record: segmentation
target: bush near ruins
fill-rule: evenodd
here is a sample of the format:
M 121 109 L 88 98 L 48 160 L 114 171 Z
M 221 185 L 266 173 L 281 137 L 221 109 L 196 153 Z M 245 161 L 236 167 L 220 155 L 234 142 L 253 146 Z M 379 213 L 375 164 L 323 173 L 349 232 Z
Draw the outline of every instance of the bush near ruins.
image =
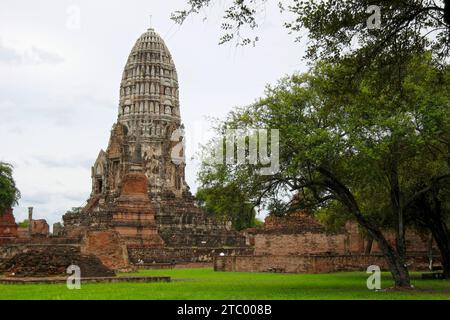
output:
M 229 184 L 225 186 L 221 185 L 208 185 L 208 177 L 204 176 L 199 178 L 204 187 L 198 190 L 196 194 L 197 201 L 202 208 L 204 208 L 207 213 L 218 218 L 222 218 L 231 220 L 233 226 L 237 231 L 256 226 L 256 212 L 253 205 L 245 195 L 241 192 L 236 184 Z
M 26 219 L 21 222 L 17 223 L 18 227 L 21 228 L 26 228 L 28 227 L 30 223 L 28 219 Z

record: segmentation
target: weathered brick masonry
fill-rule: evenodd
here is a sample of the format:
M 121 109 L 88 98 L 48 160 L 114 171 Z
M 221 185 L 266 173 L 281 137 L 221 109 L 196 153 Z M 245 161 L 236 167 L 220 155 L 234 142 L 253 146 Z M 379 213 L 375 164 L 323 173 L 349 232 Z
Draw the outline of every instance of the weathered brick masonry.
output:
M 18 235 L 18 227 L 16 223 L 15 222 L 15 218 L 14 218 L 12 209 L 11 209 L 4 211 L 3 215 L 0 215 L 0 244 L 2 240 L 6 240 L 12 238 L 16 238 Z
M 365 271 L 368 266 L 375 265 L 379 266 L 383 270 L 388 270 L 385 258 L 381 255 L 377 254 L 370 255 L 355 254 L 351 255 L 290 255 L 292 256 L 282 255 L 234 256 L 215 257 L 214 264 L 215 271 L 242 272 L 270 272 L 303 273 L 324 273 L 344 271 Z M 427 270 L 429 263 L 428 258 L 423 255 L 409 255 L 407 261 L 410 271 Z M 438 264 L 440 260 L 439 256 L 433 256 Z
M 346 224 L 345 228 L 341 232 L 329 233 L 314 217 L 307 213 L 300 212 L 286 217 L 268 217 L 263 228 L 257 229 L 249 229 L 244 231 L 247 243 L 254 246 L 254 255 L 242 255 L 215 257 L 214 266 L 216 271 L 269 272 L 314 273 L 344 271 L 359 271 L 364 270 L 371 265 L 377 265 L 387 270 L 386 262 L 377 244 L 372 245 L 371 254 L 365 254 L 367 243 L 362 236 L 357 224 L 352 222 Z M 409 229 L 406 234 L 407 241 L 408 263 L 410 270 L 427 270 L 430 262 L 430 235 L 421 235 Z M 432 246 L 432 258 L 435 265 L 440 263 L 440 258 L 435 245 Z M 386 231 L 385 236 L 394 245 L 395 236 L 392 232 Z

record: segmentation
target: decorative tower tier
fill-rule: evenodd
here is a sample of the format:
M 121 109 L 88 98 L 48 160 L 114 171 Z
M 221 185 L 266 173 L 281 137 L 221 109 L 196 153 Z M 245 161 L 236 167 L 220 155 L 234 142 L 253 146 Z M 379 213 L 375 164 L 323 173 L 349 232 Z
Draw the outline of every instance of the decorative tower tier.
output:
M 107 152 L 101 151 L 92 171 L 92 196 L 103 195 L 108 199 L 117 197 L 122 177 L 129 170 L 138 138 L 140 142 L 144 171 L 149 181 L 149 192 L 153 199 L 158 199 L 163 192 L 173 194 L 177 197 L 181 197 L 188 189 L 185 180 L 185 166 L 184 161 L 177 161 L 173 159 L 184 159 L 184 149 L 173 156 L 173 147 L 181 142 L 180 138 L 183 128 L 181 124 L 177 72 L 171 55 L 163 40 L 153 29 L 149 29 L 138 39 L 131 52 L 124 69 L 120 89 L 120 97 L 117 122 L 113 127 Z
M 119 122 L 126 125 L 131 134 L 136 134 L 136 130 L 140 128 L 145 138 L 166 138 L 168 128 L 180 125 L 180 115 L 177 72 L 169 50 L 161 38 L 153 29 L 149 29 L 137 41 L 130 54 L 124 70 L 120 89 Z

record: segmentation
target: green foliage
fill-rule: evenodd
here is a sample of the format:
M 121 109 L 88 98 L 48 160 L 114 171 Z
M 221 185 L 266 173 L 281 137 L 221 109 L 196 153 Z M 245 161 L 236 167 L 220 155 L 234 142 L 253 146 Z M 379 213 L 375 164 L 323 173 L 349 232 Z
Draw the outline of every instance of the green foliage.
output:
M 317 57 L 337 58 L 350 54 L 356 54 L 362 64 L 371 64 L 370 60 L 388 53 L 408 52 L 413 51 L 431 50 L 443 57 L 448 56 L 450 40 L 449 34 L 450 21 L 447 16 L 450 12 L 450 2 L 445 4 L 441 1 L 427 0 L 385 0 L 373 1 L 369 0 L 351 1 L 335 1 L 331 0 L 319 1 L 312 0 L 300 1 L 295 0 L 287 9 L 297 18 L 286 26 L 291 30 L 298 33 L 305 27 L 309 32 L 308 37 L 313 40 L 308 51 L 308 56 L 312 58 Z M 381 16 L 381 25 L 379 29 L 369 29 L 366 22 L 373 12 L 365 12 L 372 5 L 379 5 Z
M 348 221 L 352 220 L 352 217 L 343 205 L 337 201 L 329 202 L 329 205 L 325 207 L 321 207 L 316 210 L 315 215 L 319 222 L 323 224 L 329 232 L 337 232 L 342 231 L 345 225 Z
M 0 162 L 0 214 L 3 214 L 5 210 L 17 204 L 20 197 L 20 193 L 16 186 L 15 182 L 12 176 L 13 169 L 11 165 L 7 163 Z
M 350 59 L 337 63 L 318 62 L 308 73 L 282 79 L 275 87 L 268 87 L 266 96 L 253 105 L 238 109 L 231 113 L 218 130 L 219 135 L 227 128 L 275 128 L 280 130 L 280 172 L 272 176 L 262 176 L 257 173 L 258 166 L 248 165 L 203 164 L 200 175 L 208 177 L 210 185 L 218 185 L 234 183 L 257 205 L 261 204 L 279 210 L 290 208 L 293 191 L 298 192 L 304 197 L 303 205 L 315 208 L 321 218 L 333 228 L 341 226 L 349 217 L 348 207 L 340 194 L 336 193 L 327 181 L 324 171 L 329 172 L 351 191 L 361 212 L 370 224 L 383 228 L 396 228 L 398 221 L 397 211 L 392 207 L 394 182 L 398 182 L 401 206 L 405 205 L 418 191 L 412 187 L 420 181 L 425 184 L 430 183 L 433 178 L 449 174 L 448 158 L 450 123 L 450 69 L 436 66 L 430 54 L 418 56 L 407 56 L 397 66 L 394 78 L 391 66 L 374 65 L 362 76 L 354 77 L 356 65 Z
M 291 33 L 303 35 L 305 28 L 308 32 L 309 45 L 308 52 L 308 57 L 337 58 L 347 54 L 356 54 L 359 58 L 359 64 L 369 64 L 376 56 L 401 49 L 405 52 L 424 48 L 431 49 L 441 57 L 448 56 L 450 40 L 450 1 L 418 0 L 377 0 L 342 1 L 328 0 L 290 0 L 288 1 L 277 1 L 280 11 L 286 14 L 286 27 Z M 223 21 L 221 27 L 224 33 L 219 42 L 236 41 L 238 45 L 246 45 L 257 42 L 260 37 L 248 34 L 254 32 L 265 18 L 264 9 L 268 0 L 228 0 L 223 5 L 224 10 Z M 212 0 L 187 0 L 187 9 L 178 11 L 172 14 L 172 19 L 179 24 L 183 23 L 189 15 L 199 14 L 202 10 L 215 4 Z M 367 29 L 367 21 L 373 12 L 366 12 L 370 5 L 378 5 L 381 10 L 381 28 L 374 30 Z
M 215 186 L 207 188 L 203 188 L 198 190 L 196 197 L 199 203 L 206 211 L 208 213 L 218 218 L 227 219 L 231 220 L 233 226 L 236 230 L 240 230 L 256 226 L 255 225 L 255 219 L 256 213 L 253 206 L 234 184 L 232 184 L 225 186 Z
M 442 192 L 442 181 L 448 181 L 450 140 L 449 136 L 450 82 L 447 61 L 450 42 L 450 1 L 419 0 L 341 1 L 292 0 L 287 3 L 278 2 L 280 9 L 294 14 L 294 20 L 285 24 L 291 31 L 301 33 L 306 28 L 309 41 L 307 55 L 314 63 L 309 73 L 284 79 L 274 88 L 268 88 L 266 96 L 254 105 L 237 110 L 228 117 L 218 134 L 228 127 L 248 130 L 252 128 L 279 129 L 282 140 L 280 147 L 281 173 L 268 177 L 256 175 L 258 166 L 204 165 L 202 170 L 213 177 L 220 171 L 222 181 L 234 181 L 257 204 L 264 203 L 273 213 L 279 214 L 293 206 L 284 200 L 292 197 L 292 192 L 302 194 L 303 205 L 313 206 L 332 227 L 338 227 L 345 219 L 335 219 L 329 209 L 350 212 L 372 237 L 377 240 L 391 263 L 393 273 L 399 286 L 409 286 L 403 259 L 405 255 L 405 215 L 425 190 L 432 199 L 429 207 L 440 215 L 441 202 L 449 199 L 435 196 Z M 234 0 L 226 6 L 224 20 L 225 42 L 241 36 L 242 27 L 256 28 L 257 7 L 267 1 Z M 188 15 L 197 13 L 214 2 L 206 0 L 188 1 L 190 9 L 176 13 L 173 20 L 182 23 Z M 365 13 L 370 5 L 378 5 L 381 10 L 381 27 L 372 31 L 366 26 L 371 13 Z M 396 249 L 387 242 L 380 230 L 388 227 L 396 231 Z M 253 41 L 245 37 L 239 44 L 248 44 Z M 422 167 L 432 176 L 425 176 L 421 173 Z
M 64 214 L 80 214 L 83 208 L 81 207 L 73 207 Z
M 256 228 L 262 228 L 264 225 L 264 221 L 260 220 L 262 219 L 257 219 L 256 217 L 254 225 Z
M 29 221 L 30 220 L 26 219 L 23 221 L 18 223 L 18 227 L 21 228 L 27 228 L 29 225 Z

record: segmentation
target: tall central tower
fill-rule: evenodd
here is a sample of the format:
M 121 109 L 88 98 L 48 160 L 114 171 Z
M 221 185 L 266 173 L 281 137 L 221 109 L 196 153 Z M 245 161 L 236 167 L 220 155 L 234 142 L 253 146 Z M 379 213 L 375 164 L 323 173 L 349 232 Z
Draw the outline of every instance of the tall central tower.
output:
M 108 198 L 117 196 L 122 176 L 129 170 L 135 150 L 139 146 L 144 169 L 149 181 L 149 193 L 154 198 L 158 198 L 162 192 L 169 192 L 180 198 L 187 187 L 185 180 L 185 163 L 179 160 L 184 158 L 184 150 L 181 142 L 183 129 L 181 123 L 177 72 L 171 54 L 161 37 L 152 29 L 148 29 L 136 42 L 129 56 L 123 72 L 120 88 L 120 98 L 118 112 L 118 122 L 113 126 L 110 142 L 106 152 L 101 151 L 93 169 L 92 176 L 93 182 L 92 195 L 103 194 Z
M 229 221 L 212 217 L 198 207 L 185 181 L 185 170 L 182 127 L 180 112 L 177 72 L 169 50 L 162 39 L 152 28 L 141 35 L 132 49 L 124 69 L 120 87 L 120 99 L 118 109 L 118 119 L 112 128 L 109 143 L 106 151 L 101 150 L 92 168 L 92 191 L 86 205 L 79 210 L 69 212 L 64 215 L 64 233 L 71 237 L 82 236 L 86 230 L 108 229 L 117 231 L 126 242 L 131 260 L 135 262 L 141 260 L 149 262 L 194 261 L 203 261 L 206 253 L 210 260 L 213 253 L 223 247 L 239 247 L 245 245 L 245 239 L 232 229 Z
M 140 127 L 146 137 L 156 137 L 161 135 L 168 124 L 180 125 L 180 115 L 178 89 L 178 81 L 176 69 L 170 53 L 162 38 L 152 29 L 148 29 L 137 41 L 130 54 L 124 70 L 120 89 L 119 122 L 127 126 L 130 133 L 134 133 Z

